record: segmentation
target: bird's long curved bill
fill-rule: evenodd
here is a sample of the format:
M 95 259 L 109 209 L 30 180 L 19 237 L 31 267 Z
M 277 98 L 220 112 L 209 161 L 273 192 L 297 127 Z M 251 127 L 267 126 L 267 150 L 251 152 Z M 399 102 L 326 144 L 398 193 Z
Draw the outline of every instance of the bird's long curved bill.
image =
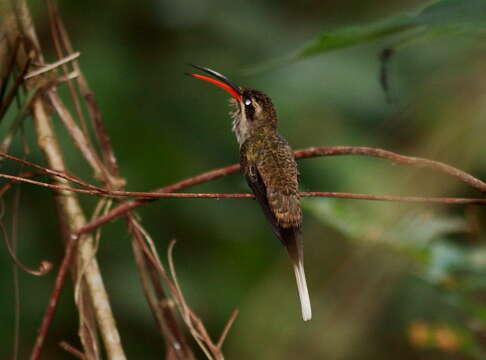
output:
M 216 78 L 216 79 L 204 75 L 194 74 L 188 74 L 188 75 L 215 85 L 221 88 L 227 92 L 233 97 L 237 100 L 241 100 L 242 96 L 239 87 L 233 82 L 221 74 L 211 69 L 204 67 L 196 65 L 190 65 L 194 67 Z

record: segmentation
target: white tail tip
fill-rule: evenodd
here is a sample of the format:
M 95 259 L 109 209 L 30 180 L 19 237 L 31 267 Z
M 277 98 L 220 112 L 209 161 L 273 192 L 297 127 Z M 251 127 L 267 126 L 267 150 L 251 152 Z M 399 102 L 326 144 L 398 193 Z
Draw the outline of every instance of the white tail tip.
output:
M 294 271 L 296 279 L 301 306 L 303 320 L 306 321 L 311 320 L 312 316 L 312 312 L 308 290 L 306 280 L 304 269 L 302 260 L 294 264 Z

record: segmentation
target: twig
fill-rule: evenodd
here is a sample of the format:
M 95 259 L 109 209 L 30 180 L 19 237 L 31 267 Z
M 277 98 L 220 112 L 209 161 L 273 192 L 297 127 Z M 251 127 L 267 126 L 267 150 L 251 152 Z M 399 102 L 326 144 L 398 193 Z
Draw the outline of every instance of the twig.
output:
M 73 71 L 69 73 L 56 79 L 55 80 L 53 85 L 57 85 L 66 82 L 70 83 L 70 80 L 73 80 L 79 77 L 79 73 L 77 71 Z
M 17 94 L 18 91 L 24 80 L 24 76 L 30 66 L 31 58 L 28 58 L 28 59 L 21 73 L 16 79 L 14 83 L 9 91 L 3 101 L 3 98 L 0 107 L 0 121 L 2 120 L 10 105 L 14 99 Z
M 18 110 L 16 115 L 4 137 L 0 145 L 0 149 L 5 152 L 7 152 L 18 130 L 22 128 L 21 126 L 24 119 L 29 115 L 28 111 L 31 104 L 33 100 L 36 96 L 40 87 L 35 87 L 34 89 L 30 89 L 27 93 L 21 106 Z M 0 156 L 0 161 L 3 160 Z
M 6 246 L 10 256 L 15 264 L 21 269 L 27 273 L 36 276 L 43 276 L 47 274 L 51 270 L 52 266 L 51 262 L 45 261 L 41 261 L 37 270 L 31 269 L 24 265 L 17 257 L 8 239 L 8 235 L 6 230 L 2 222 L 0 222 L 0 231 L 3 235 Z
M 106 350 L 107 356 L 114 359 L 125 359 L 124 353 L 118 331 L 113 316 L 108 298 L 98 266 L 97 261 L 91 257 L 92 251 L 92 238 L 87 237 L 80 247 L 78 253 L 80 261 L 89 260 L 89 264 L 87 268 L 85 279 L 93 304 L 94 310 Z M 53 128 L 51 119 L 47 112 L 45 98 L 36 98 L 32 105 L 32 113 L 39 146 L 46 156 L 50 168 L 65 172 L 66 168 L 62 152 L 58 143 L 56 134 Z M 71 192 L 59 191 L 60 196 L 55 197 L 63 234 L 66 236 L 86 224 L 86 218 L 78 200 Z M 10 0 L 14 13 L 9 16 L 15 17 L 18 28 L 12 27 L 9 31 L 16 34 L 20 33 L 27 39 L 30 46 L 35 52 L 35 60 L 40 63 L 44 63 L 42 53 L 32 20 L 25 0 Z M 25 63 L 25 59 L 19 58 L 17 63 L 21 66 Z M 56 179 L 59 185 L 64 185 L 65 179 Z M 33 87 L 32 81 L 27 81 L 27 87 Z
M 80 56 L 80 52 L 76 52 L 57 61 L 53 63 L 46 65 L 43 67 L 29 73 L 22 78 L 26 80 L 45 73 L 53 70 L 60 66 L 69 62 L 72 61 Z
M 209 337 L 202 323 L 189 307 L 186 302 L 177 282 L 177 278 L 173 278 L 175 273 L 172 257 L 172 248 L 176 240 L 173 240 L 169 246 L 168 254 L 168 258 L 171 274 L 171 276 L 168 275 L 157 254 L 154 242 L 141 226 L 136 222 L 132 223 L 143 236 L 147 243 L 143 242 L 140 244 L 147 258 L 153 265 L 158 272 L 164 279 L 168 286 L 185 323 L 194 339 L 209 359 L 213 359 L 211 352 L 206 346 L 216 349 L 216 353 L 220 353 Z M 193 325 L 195 321 L 197 325 Z
M 110 175 L 96 152 L 89 139 L 79 127 L 70 113 L 63 103 L 56 90 L 53 88 L 48 91 L 48 97 L 59 116 L 69 134 L 82 155 L 95 172 L 95 178 L 104 181 L 109 185 L 110 183 Z
M 176 315 L 174 307 L 170 305 L 160 282 L 160 279 L 156 271 L 157 267 L 143 251 L 149 251 L 146 246 L 141 226 L 130 212 L 128 215 L 129 230 L 133 235 L 133 245 L 135 258 L 139 268 L 139 272 L 146 297 L 161 332 L 166 342 L 167 349 L 171 349 L 173 355 L 176 359 L 185 360 L 195 359 L 194 355 L 191 350 L 184 335 L 176 321 Z
M 21 307 L 20 300 L 21 296 L 20 292 L 19 271 L 18 265 L 14 264 L 12 267 L 13 272 L 14 292 L 14 300 L 15 304 L 14 311 L 14 331 L 13 352 L 12 360 L 18 360 L 20 348 L 20 327 Z M 12 247 L 12 253 L 16 255 L 18 240 L 19 226 L 19 211 L 21 196 L 21 187 L 18 187 L 13 197 L 12 208 L 11 230 L 12 238 L 12 245 L 7 245 Z M 4 228 L 2 219 L 4 215 L 4 203 L 2 197 L 0 204 L 2 207 L 0 210 L 0 223 Z M 5 229 L 4 232 L 5 241 L 9 243 Z M 23 165 L 19 167 L 23 170 Z
M 341 146 L 343 147 L 314 147 L 297 151 L 294 153 L 296 159 L 302 159 L 323 156 L 358 155 L 375 157 L 391 161 L 396 164 L 427 168 L 442 172 L 458 179 L 484 193 L 486 192 L 486 183 L 458 169 L 446 164 L 422 158 L 404 156 L 385 150 L 377 148 L 365 147 Z M 237 165 L 232 165 L 227 167 L 211 171 L 183 180 L 171 185 L 158 189 L 157 192 L 168 193 L 178 191 L 206 182 L 239 172 L 241 166 Z M 105 216 L 87 224 L 78 230 L 80 234 L 91 231 L 104 224 L 124 215 L 128 212 L 147 203 L 152 200 L 133 200 L 121 204 Z M 481 203 L 484 199 L 477 199 Z
M 168 259 L 170 274 L 176 289 L 173 293 L 177 296 L 178 305 L 183 319 L 197 343 L 208 359 L 223 359 L 222 355 L 218 347 L 214 345 L 202 322 L 194 313 L 187 304 L 187 303 L 181 289 L 178 281 L 173 258 L 173 251 L 176 241 L 177 240 L 172 240 L 169 245 L 168 250 Z
M 7 89 L 9 81 L 9 77 L 13 74 L 16 62 L 16 57 L 21 44 L 21 40 L 20 36 L 17 36 L 14 41 L 14 43 L 11 49 L 7 47 L 8 49 L 4 52 L 6 56 L 10 56 L 7 66 L 0 70 L 1 71 L 0 76 L 1 85 L 0 92 L 0 103 L 3 103 L 3 99 Z M 0 31 L 5 30 L 2 28 L 10 25 L 6 23 L 8 22 L 4 22 Z M 1 121 L 1 116 L 0 119 Z
M 93 235 L 90 259 L 78 257 L 78 263 L 74 272 L 74 297 L 75 303 L 78 308 L 79 318 L 79 329 L 78 333 L 83 347 L 83 351 L 88 360 L 101 360 L 101 352 L 99 342 L 94 305 L 89 293 L 86 281 L 84 281 L 84 277 L 92 261 L 94 261 L 98 249 L 102 228 L 98 228 Z M 91 216 L 92 220 L 108 212 L 112 203 L 111 199 L 102 198 L 97 204 Z
M 360 194 L 336 192 L 303 192 L 299 194 L 302 197 L 323 197 L 347 199 L 364 200 L 386 201 L 397 202 L 420 203 L 429 203 L 452 204 L 486 205 L 486 199 L 472 198 L 460 198 L 438 197 L 425 197 L 403 196 L 386 196 L 374 195 Z
M 17 183 L 17 181 L 13 180 L 6 183 L 0 187 L 0 198 L 4 196 L 6 192 L 10 190 L 15 183 Z M 44 174 L 39 172 L 36 173 L 30 172 L 20 173 L 19 176 L 21 178 L 30 178 L 38 176 Z M 0 214 L 3 214 L 3 212 L 0 212 Z
M 93 195 L 100 195 L 112 197 L 135 197 L 139 199 L 123 203 L 105 215 L 82 227 L 77 233 L 90 232 L 96 228 L 125 214 L 129 211 L 155 199 L 162 198 L 254 198 L 252 194 L 238 194 L 176 193 L 174 192 L 235 173 L 239 170 L 239 165 L 234 165 L 202 174 L 159 189 L 155 192 L 137 192 L 111 191 L 88 184 L 74 177 L 33 164 L 1 152 L 0 155 L 13 160 L 21 162 L 50 174 L 72 181 L 91 190 L 71 188 L 67 186 L 50 184 L 0 173 L 0 177 L 26 182 L 54 189 Z M 295 156 L 299 159 L 322 156 L 355 155 L 370 156 L 385 159 L 401 165 L 406 165 L 433 169 L 444 173 L 458 179 L 482 192 L 486 193 L 486 183 L 458 169 L 446 164 L 422 158 L 404 156 L 382 149 L 366 147 L 317 147 L 296 151 Z M 419 203 L 465 204 L 486 205 L 486 199 L 470 198 L 454 198 L 446 197 L 432 198 L 428 197 L 386 196 L 332 192 L 302 192 L 301 197 L 329 197 L 351 199 L 406 202 Z
M 255 199 L 254 195 L 249 193 L 171 193 L 149 192 L 112 191 L 101 188 L 95 188 L 91 190 L 74 188 L 68 186 L 56 185 L 29 179 L 23 177 L 4 174 L 0 174 L 0 178 L 5 178 L 10 179 L 15 182 L 23 182 L 53 189 L 78 193 L 116 198 L 125 197 L 134 197 L 141 201 L 148 199 L 173 198 L 212 199 Z M 486 205 L 486 199 L 478 198 L 428 197 L 402 196 L 387 196 L 360 194 L 339 192 L 301 192 L 299 197 L 325 197 L 349 199 L 404 202 L 417 203 L 467 204 L 474 205 Z M 105 217 L 101 217 L 94 221 L 98 221 Z
M 232 165 L 227 167 L 214 170 L 210 171 L 175 183 L 158 189 L 154 192 L 168 193 L 177 192 L 181 190 L 201 184 L 207 182 L 223 177 L 240 172 L 240 165 Z
M 48 331 L 53 319 L 60 297 L 67 273 L 74 258 L 78 244 L 78 241 L 80 236 L 73 234 L 68 242 L 65 254 L 60 268 L 58 273 L 54 287 L 45 316 L 44 316 L 42 324 L 31 355 L 30 360 L 38 360 L 40 357 L 43 345 L 45 341 Z
M 52 38 L 57 56 L 60 58 L 64 57 L 64 55 L 60 38 L 59 31 L 57 24 L 58 23 L 57 19 L 61 17 L 60 16 L 57 11 L 57 6 L 55 2 L 51 0 L 47 0 L 47 4 L 49 19 L 49 23 L 51 31 L 51 38 Z M 68 80 L 68 86 L 70 93 L 72 99 L 75 106 L 76 112 L 85 136 L 89 139 L 89 131 L 85 120 L 80 101 L 78 92 L 73 82 Z M 67 64 L 63 64 L 62 67 L 64 73 L 66 76 L 69 71 Z M 70 52 L 68 49 L 67 53 L 73 53 L 72 48 Z M 77 64 L 77 60 L 75 59 L 74 63 Z M 78 69 L 74 70 L 79 74 Z
M 15 182 L 21 182 L 33 184 L 39 186 L 45 187 L 60 191 L 66 191 L 76 193 L 95 195 L 109 194 L 108 190 L 97 189 L 93 190 L 79 189 L 73 188 L 68 186 L 51 184 L 22 177 L 11 175 L 4 174 L 0 174 L 0 178 L 4 178 L 9 179 Z
M 350 146 L 338 146 L 334 147 L 314 147 L 297 151 L 295 153 L 295 158 L 300 159 L 322 156 L 359 155 L 384 159 L 396 164 L 403 165 L 412 166 L 420 168 L 427 168 L 444 173 L 457 179 L 467 184 L 481 192 L 486 194 L 486 183 L 459 169 L 441 162 L 436 161 L 423 158 L 407 156 L 402 155 L 383 149 L 370 147 Z
M 217 347 L 220 349 L 221 349 L 226 338 L 228 333 L 239 314 L 239 310 L 235 310 L 232 314 L 227 323 L 217 343 Z
M 125 184 L 125 180 L 119 177 L 119 170 L 115 154 L 108 133 L 104 124 L 98 104 L 96 100 L 95 93 L 91 90 L 87 81 L 80 68 L 78 61 L 76 59 L 73 63 L 73 67 L 80 75 L 77 79 L 79 89 L 85 101 L 92 121 L 94 125 L 96 137 L 99 141 L 102 152 L 103 159 L 112 177 L 110 178 L 111 184 L 115 189 L 121 189 Z M 57 31 L 61 41 L 67 52 L 72 53 L 74 50 L 71 44 L 69 36 L 59 12 L 57 5 L 54 1 L 49 0 L 48 3 L 50 19 Z M 57 35 L 53 30 L 53 37 L 57 43 Z M 75 103 L 79 102 L 76 95 L 74 98 Z
M 59 343 L 59 346 L 63 349 L 68 352 L 72 355 L 78 358 L 78 359 L 85 360 L 87 359 L 85 355 L 80 351 L 65 341 L 63 341 Z
M 77 184 L 87 188 L 92 189 L 103 190 L 103 189 L 92 185 L 88 183 L 83 181 L 76 177 L 72 175 L 70 175 L 65 172 L 55 170 L 44 167 L 41 166 L 20 158 L 13 156 L 2 151 L 0 151 L 0 158 L 5 158 L 19 163 L 35 169 L 39 170 L 43 173 L 61 178 Z

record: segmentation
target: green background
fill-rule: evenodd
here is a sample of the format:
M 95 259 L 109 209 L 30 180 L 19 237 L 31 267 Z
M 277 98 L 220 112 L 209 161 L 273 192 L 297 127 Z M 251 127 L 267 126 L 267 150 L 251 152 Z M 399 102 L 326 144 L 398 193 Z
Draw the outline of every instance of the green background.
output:
M 81 52 L 80 65 L 96 95 L 129 191 L 148 191 L 200 173 L 238 162 L 239 151 L 228 114 L 227 94 L 214 87 L 186 76 L 189 62 L 213 68 L 243 86 L 259 89 L 271 96 L 279 114 L 280 130 L 294 149 L 316 146 L 348 145 L 381 147 L 395 152 L 443 161 L 485 180 L 486 100 L 486 71 L 484 37 L 458 32 L 425 38 L 400 49 L 388 64 L 392 103 L 387 103 L 380 82 L 380 52 L 408 38 L 401 33 L 341 50 L 290 63 L 284 59 L 325 31 L 392 18 L 399 13 L 415 14 L 424 1 L 202 1 L 58 1 L 75 49 Z M 241 311 L 223 349 L 228 359 L 481 359 L 484 344 L 485 282 L 484 210 L 478 207 L 386 203 L 317 198 L 302 200 L 307 275 L 314 315 L 311 322 L 303 323 L 290 262 L 253 200 L 162 199 L 137 211 L 164 259 L 169 240 L 176 239 L 175 262 L 185 297 L 216 339 L 234 308 Z M 478 193 L 458 181 L 425 169 L 394 166 L 382 160 L 359 157 L 337 157 L 300 160 L 301 191 L 336 191 L 389 195 L 478 197 Z M 105 225 L 98 256 L 127 357 L 151 359 L 164 357 L 164 346 L 143 296 L 124 220 Z M 22 185 L 18 256 L 32 267 L 41 260 L 53 261 L 56 270 L 63 255 L 52 194 L 48 190 L 28 185 Z M 20 359 L 28 357 L 49 298 L 55 276 L 55 270 L 42 279 L 20 273 Z M 79 348 L 72 284 L 67 285 L 46 344 L 45 359 L 71 359 L 55 344 L 64 339 Z M 10 357 L 14 331 L 14 291 L 10 260 L 6 251 L 0 253 L 0 309 L 1 358 Z M 45 3 L 31 1 L 36 26 L 48 61 L 55 61 Z M 91 172 L 56 119 L 71 172 L 92 182 Z M 249 192 L 243 178 L 237 174 L 189 190 L 196 192 Z M 46 164 L 35 144 L 30 118 L 25 127 L 31 150 L 30 161 Z M 458 345 L 448 348 L 440 342 L 440 331 L 446 329 Z M 263 71 L 251 71 L 255 65 L 282 58 L 278 67 L 265 66 Z M 18 172 L 17 164 L 3 162 L 1 172 Z M 418 328 L 427 330 L 426 342 L 413 340 Z M 89 214 L 96 202 L 85 196 L 81 200 Z M 10 153 L 22 154 L 19 140 Z M 15 192 L 11 192 L 4 200 L 9 207 Z M 1 124 L 0 135 L 4 136 L 7 126 Z

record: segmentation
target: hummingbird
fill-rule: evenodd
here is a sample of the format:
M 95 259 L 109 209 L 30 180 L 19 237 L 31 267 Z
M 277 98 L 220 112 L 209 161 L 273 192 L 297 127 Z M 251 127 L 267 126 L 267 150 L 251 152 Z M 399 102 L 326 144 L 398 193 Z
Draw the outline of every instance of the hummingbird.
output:
M 249 88 L 240 87 L 223 75 L 209 68 L 190 64 L 195 68 L 211 76 L 196 74 L 187 74 L 193 77 L 213 84 L 223 89 L 231 95 L 230 104 L 232 108 L 231 116 L 233 120 L 232 128 L 240 147 L 240 159 L 241 169 L 248 184 L 260 205 L 274 233 L 285 247 L 292 261 L 301 305 L 302 316 L 304 321 L 311 320 L 312 313 L 304 269 L 302 226 L 302 213 L 300 205 L 299 188 L 299 173 L 293 152 L 287 141 L 277 131 L 277 113 L 270 97 L 261 91 Z

